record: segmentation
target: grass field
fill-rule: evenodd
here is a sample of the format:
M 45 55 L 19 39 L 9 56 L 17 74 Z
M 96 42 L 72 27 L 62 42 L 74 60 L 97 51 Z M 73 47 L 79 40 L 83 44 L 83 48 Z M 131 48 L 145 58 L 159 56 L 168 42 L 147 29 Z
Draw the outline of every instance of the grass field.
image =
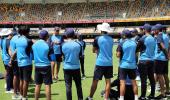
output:
M 85 99 L 88 95 L 89 95 L 89 93 L 92 81 L 93 73 L 95 64 L 95 60 L 96 56 L 93 52 L 92 54 L 92 46 L 87 46 L 87 47 L 85 51 L 85 71 L 87 78 L 84 80 L 82 80 L 83 95 Z M 65 85 L 62 68 L 62 64 L 61 66 L 60 73 L 59 72 L 59 77 L 60 81 L 57 82 L 52 84 L 52 100 L 66 100 L 66 96 Z M 11 94 L 5 94 L 4 83 L 5 85 L 5 80 L 0 80 L 0 100 L 11 100 L 12 96 Z M 104 78 L 101 82 L 100 80 L 98 87 L 94 96 L 94 100 L 103 100 L 103 99 L 100 95 L 101 90 L 103 90 L 105 85 Z M 114 68 L 113 67 L 114 73 L 115 74 L 117 74 L 118 64 L 118 60 L 115 55 L 115 50 L 116 46 L 114 46 L 113 58 L 113 62 Z M 28 98 L 30 100 L 34 100 L 34 88 L 35 88 L 34 84 L 29 85 Z M 77 100 L 77 95 L 75 85 L 73 82 L 72 91 L 73 100 Z M 45 93 L 44 86 L 43 84 L 41 91 L 41 96 L 40 100 L 45 100 Z M 5 72 L 4 69 L 2 62 L 2 60 L 0 60 L 0 73 L 4 73 Z M 113 77 L 116 78 L 116 77 L 117 76 Z M 33 73 L 34 75 L 34 72 Z

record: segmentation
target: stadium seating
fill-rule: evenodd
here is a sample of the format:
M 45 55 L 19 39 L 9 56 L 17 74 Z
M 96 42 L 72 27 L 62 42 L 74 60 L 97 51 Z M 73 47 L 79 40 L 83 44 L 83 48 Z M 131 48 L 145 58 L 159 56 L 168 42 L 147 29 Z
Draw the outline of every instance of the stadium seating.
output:
M 168 0 L 163 0 L 160 2 L 155 2 L 155 0 L 137 0 L 133 1 L 123 1 L 107 2 L 85 3 L 81 3 L 61 4 L 27 4 L 23 5 L 15 4 L 0 4 L 0 21 L 4 22 L 7 21 L 56 21 L 60 20 L 64 21 L 71 20 L 80 20 L 107 19 L 116 19 L 135 18 L 156 17 L 166 16 L 170 16 L 170 1 Z

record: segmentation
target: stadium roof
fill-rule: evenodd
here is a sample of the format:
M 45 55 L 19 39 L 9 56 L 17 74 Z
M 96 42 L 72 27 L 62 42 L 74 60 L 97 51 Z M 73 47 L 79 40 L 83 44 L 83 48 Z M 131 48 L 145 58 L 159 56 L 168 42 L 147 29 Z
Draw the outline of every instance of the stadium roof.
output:
M 28 3 L 44 3 L 42 4 L 47 3 L 74 3 L 89 2 L 103 2 L 110 1 L 108 2 L 117 1 L 123 1 L 121 0 L 0 0 L 0 3 L 9 3 L 13 4 Z M 123 0 L 126 1 L 128 0 Z M 136 0 L 131 0 L 134 1 Z

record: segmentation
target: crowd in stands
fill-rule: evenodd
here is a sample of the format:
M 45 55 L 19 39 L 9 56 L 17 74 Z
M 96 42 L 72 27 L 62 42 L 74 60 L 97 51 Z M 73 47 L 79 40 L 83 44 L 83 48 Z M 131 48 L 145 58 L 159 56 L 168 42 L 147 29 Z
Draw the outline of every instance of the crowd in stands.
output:
M 124 1 L 106 2 L 86 3 L 56 4 L 26 4 L 22 5 L 18 4 L 0 4 L 0 21 L 53 21 L 64 20 L 62 21 L 69 20 L 82 20 L 89 19 L 87 20 L 98 19 L 112 19 L 133 18 L 153 17 L 170 16 L 170 11 L 169 13 L 170 7 L 170 1 L 168 0 L 162 0 L 160 3 L 160 0 L 136 0 L 134 1 Z

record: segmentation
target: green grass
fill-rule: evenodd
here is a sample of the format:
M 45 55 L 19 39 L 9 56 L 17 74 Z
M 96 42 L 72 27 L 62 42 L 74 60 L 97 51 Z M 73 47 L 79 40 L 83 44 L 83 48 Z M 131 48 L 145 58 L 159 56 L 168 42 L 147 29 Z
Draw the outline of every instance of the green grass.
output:
M 83 95 L 85 99 L 89 94 L 92 81 L 93 74 L 95 65 L 96 54 L 92 53 L 92 46 L 87 46 L 86 50 L 85 51 L 85 72 L 88 78 L 87 78 L 84 80 L 82 80 Z M 61 66 L 60 72 L 59 74 L 59 78 L 61 81 L 52 84 L 52 100 L 66 100 L 66 94 L 64 78 L 62 67 L 62 64 Z M 12 95 L 10 94 L 5 94 L 4 83 L 5 85 L 5 80 L 0 80 L 0 100 L 11 100 Z M 103 100 L 100 95 L 101 90 L 103 90 L 105 85 L 105 82 L 103 77 L 103 80 L 99 82 L 98 87 L 94 96 L 94 100 Z M 114 46 L 113 53 L 113 61 L 114 69 L 113 67 L 114 73 L 115 74 L 117 74 L 118 64 L 118 60 L 115 55 L 116 46 Z M 34 100 L 34 89 L 35 87 L 32 83 L 29 87 L 28 95 L 28 99 L 30 100 Z M 75 85 L 73 80 L 72 89 L 72 94 L 73 100 L 77 100 L 77 95 Z M 41 99 L 39 100 L 45 100 L 45 92 L 44 85 L 42 85 L 41 94 Z M 1 58 L 0 61 L 0 73 L 4 73 L 5 72 L 4 69 Z M 117 76 L 113 77 L 116 78 L 116 77 Z M 34 72 L 33 73 L 34 75 Z

